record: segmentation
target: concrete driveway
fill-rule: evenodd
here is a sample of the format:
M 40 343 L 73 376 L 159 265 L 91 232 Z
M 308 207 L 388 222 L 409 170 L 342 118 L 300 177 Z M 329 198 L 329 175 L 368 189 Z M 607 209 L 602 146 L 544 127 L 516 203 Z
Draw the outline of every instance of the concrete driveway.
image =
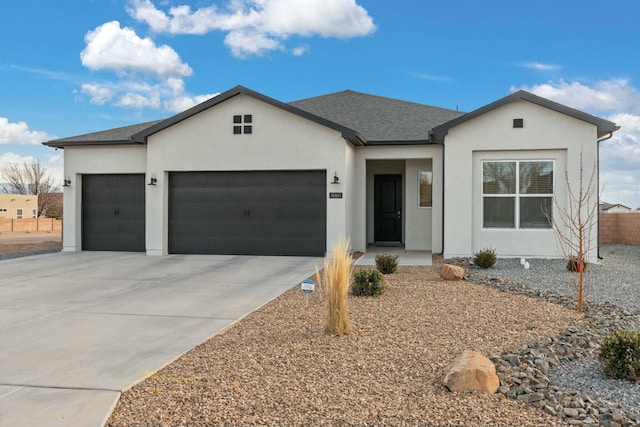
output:
M 148 257 L 143 254 L 110 252 L 84 252 L 80 253 L 58 253 L 0 261 L 0 426 L 101 426 L 109 415 L 121 392 L 312 274 L 316 264 L 321 266 L 321 258 L 173 255 L 162 257 Z

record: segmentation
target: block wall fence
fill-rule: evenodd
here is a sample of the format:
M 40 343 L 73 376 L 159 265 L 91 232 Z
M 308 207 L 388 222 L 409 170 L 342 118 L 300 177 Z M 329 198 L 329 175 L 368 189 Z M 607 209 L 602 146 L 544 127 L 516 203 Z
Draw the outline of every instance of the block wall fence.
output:
M 59 220 L 51 218 L 10 219 L 0 218 L 0 232 L 24 232 L 47 231 L 62 231 L 62 220 Z
M 599 235 L 601 244 L 612 243 L 616 243 L 640 246 L 640 212 L 631 212 L 629 213 L 600 213 L 599 218 Z

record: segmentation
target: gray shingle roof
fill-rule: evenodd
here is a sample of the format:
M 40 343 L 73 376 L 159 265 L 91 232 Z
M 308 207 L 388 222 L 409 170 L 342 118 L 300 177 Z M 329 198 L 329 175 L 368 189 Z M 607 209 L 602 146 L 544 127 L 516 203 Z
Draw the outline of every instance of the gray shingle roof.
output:
M 103 145 L 132 144 L 131 136 L 162 121 L 162 120 L 148 122 L 106 130 L 65 138 L 49 141 L 42 144 L 52 147 L 61 148 L 65 146 L 82 145 Z
M 346 90 L 341 92 L 300 100 L 288 104 L 347 127 L 356 130 L 366 138 L 367 143 L 384 142 L 426 142 L 433 127 L 437 126 L 463 115 L 464 113 L 452 110 L 352 91 Z

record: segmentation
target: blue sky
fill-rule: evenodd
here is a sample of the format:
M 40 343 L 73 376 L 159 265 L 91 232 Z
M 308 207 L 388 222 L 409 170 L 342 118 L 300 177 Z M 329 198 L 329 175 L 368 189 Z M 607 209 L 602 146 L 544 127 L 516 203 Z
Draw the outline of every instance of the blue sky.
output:
M 603 200 L 640 208 L 640 4 L 637 0 L 529 1 L 330 0 L 22 0 L 3 3 L 3 24 L 0 28 L 0 164 L 38 158 L 58 180 L 63 178 L 63 153 L 39 145 L 43 141 L 167 117 L 239 84 L 285 102 L 348 89 L 469 112 L 521 88 L 616 122 L 622 128 L 611 140 L 601 143 L 601 180 Z

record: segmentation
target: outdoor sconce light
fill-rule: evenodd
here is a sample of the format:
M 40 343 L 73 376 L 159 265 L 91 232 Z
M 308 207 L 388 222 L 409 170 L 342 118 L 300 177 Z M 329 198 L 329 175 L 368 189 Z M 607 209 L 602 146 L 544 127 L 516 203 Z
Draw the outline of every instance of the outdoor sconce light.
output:
M 70 187 L 71 185 L 71 181 L 69 176 L 67 175 L 66 175 L 63 182 L 63 187 Z
M 150 180 L 148 184 L 146 185 L 150 185 L 155 186 L 157 182 L 157 179 L 155 173 L 153 173 L 150 178 Z
M 337 176 L 337 172 L 334 172 L 333 182 L 330 184 L 340 184 L 339 177 Z

